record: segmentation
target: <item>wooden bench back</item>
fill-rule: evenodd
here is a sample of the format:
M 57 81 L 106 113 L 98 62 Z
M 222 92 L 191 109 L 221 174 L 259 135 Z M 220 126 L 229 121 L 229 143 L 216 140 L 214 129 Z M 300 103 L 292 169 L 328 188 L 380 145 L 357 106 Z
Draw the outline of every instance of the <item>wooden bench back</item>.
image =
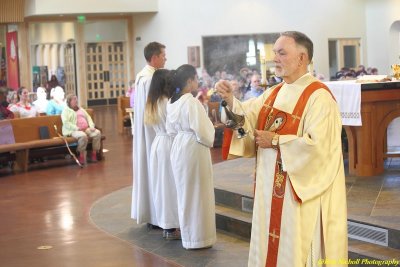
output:
M 122 112 L 123 115 L 127 115 L 126 110 L 126 108 L 130 108 L 130 97 L 123 96 L 119 96 L 117 100 L 118 107 L 118 111 Z
M 21 142 L 25 142 L 37 140 L 40 140 L 40 136 L 39 129 L 42 126 L 47 126 L 50 138 L 56 137 L 58 136 L 53 126 L 56 125 L 59 133 L 63 132 L 62 131 L 62 121 L 60 115 L 53 116 L 43 116 L 28 118 L 21 118 L 10 120 L 13 130 L 15 141 L 16 143 Z
M 40 140 L 40 135 L 39 128 L 43 126 L 47 126 L 48 128 L 49 138 L 59 137 L 58 136 L 53 126 L 56 125 L 59 133 L 62 134 L 62 121 L 60 115 L 55 115 L 53 116 L 42 116 L 27 118 L 18 118 L 10 120 L 6 120 L 12 125 L 12 131 L 14 135 L 15 143 L 26 142 Z M 86 109 L 86 110 L 94 121 L 94 110 L 90 108 Z
M 130 108 L 130 97 L 123 96 L 119 96 L 117 100 L 117 107 L 118 131 L 120 133 L 122 133 L 124 128 L 123 123 L 124 117 L 128 115 L 127 111 L 126 113 L 126 108 Z

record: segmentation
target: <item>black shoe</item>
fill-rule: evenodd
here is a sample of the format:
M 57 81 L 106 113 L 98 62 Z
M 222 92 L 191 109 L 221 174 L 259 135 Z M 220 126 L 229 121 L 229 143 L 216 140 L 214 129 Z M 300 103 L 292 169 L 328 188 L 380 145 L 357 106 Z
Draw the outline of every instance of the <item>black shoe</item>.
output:
M 159 227 L 159 226 L 148 223 L 147 224 L 147 228 L 150 230 L 159 229 L 163 229 Z

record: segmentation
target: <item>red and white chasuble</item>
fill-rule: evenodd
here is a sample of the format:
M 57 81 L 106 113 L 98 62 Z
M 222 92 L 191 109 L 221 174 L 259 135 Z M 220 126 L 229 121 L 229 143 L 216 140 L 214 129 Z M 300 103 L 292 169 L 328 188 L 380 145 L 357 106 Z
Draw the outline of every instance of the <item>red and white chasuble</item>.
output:
M 308 73 L 291 84 L 284 83 L 270 89 L 261 96 L 242 103 L 234 101 L 233 112 L 246 115 L 245 130 L 259 129 L 277 132 L 280 136 L 278 150 L 257 148 L 256 188 L 254 202 L 251 240 L 248 266 L 254 267 L 261 266 L 323 266 L 322 260 L 330 261 L 330 266 L 342 266 L 347 259 L 347 218 L 345 181 L 341 143 L 341 120 L 337 105 L 329 90 Z M 255 145 L 252 133 L 244 139 L 238 139 L 233 136 L 229 150 L 229 157 L 250 157 L 255 155 Z

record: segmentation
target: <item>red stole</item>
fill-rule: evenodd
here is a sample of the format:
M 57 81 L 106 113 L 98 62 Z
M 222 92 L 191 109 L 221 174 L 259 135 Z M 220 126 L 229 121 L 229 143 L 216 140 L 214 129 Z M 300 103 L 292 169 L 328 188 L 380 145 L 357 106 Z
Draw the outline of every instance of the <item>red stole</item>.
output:
M 292 114 L 284 112 L 273 107 L 274 103 L 279 91 L 284 83 L 278 85 L 266 100 L 259 114 L 258 121 L 258 130 L 272 131 L 282 135 L 297 135 L 299 124 L 304 110 L 310 96 L 317 90 L 323 88 L 331 92 L 323 83 L 316 81 L 307 86 L 298 100 Z M 283 171 L 280 149 L 278 147 L 275 167 L 275 171 L 272 191 L 272 195 L 270 219 L 268 238 L 268 249 L 265 267 L 270 267 L 277 266 L 277 261 L 281 228 L 281 222 L 287 176 L 287 172 Z M 301 199 L 297 195 L 292 186 L 291 187 L 298 202 L 301 203 Z
M 233 134 L 233 130 L 229 128 L 225 127 L 224 129 L 223 136 L 223 140 L 221 150 L 222 154 L 222 158 L 223 160 L 227 160 L 228 158 L 230 148 L 230 144 L 232 139 Z

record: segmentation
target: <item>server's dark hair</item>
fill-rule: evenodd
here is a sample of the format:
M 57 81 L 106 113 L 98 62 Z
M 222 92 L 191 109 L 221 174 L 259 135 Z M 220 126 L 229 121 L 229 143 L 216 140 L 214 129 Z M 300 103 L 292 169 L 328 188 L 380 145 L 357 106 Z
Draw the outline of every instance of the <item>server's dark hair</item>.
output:
M 169 86 L 171 86 L 171 90 L 173 91 L 173 94 L 171 98 L 171 103 L 173 103 L 179 99 L 181 97 L 183 88 L 185 87 L 189 79 L 195 79 L 195 78 L 197 74 L 196 70 L 193 66 L 188 64 L 184 64 L 175 70 L 172 70 L 170 74 L 170 79 Z
M 150 125 L 159 123 L 158 104 L 159 101 L 164 98 L 171 98 L 172 94 L 169 89 L 170 88 L 167 84 L 167 78 L 170 71 L 166 69 L 157 69 L 153 74 L 146 103 L 145 110 L 145 115 L 144 120 L 145 124 Z

